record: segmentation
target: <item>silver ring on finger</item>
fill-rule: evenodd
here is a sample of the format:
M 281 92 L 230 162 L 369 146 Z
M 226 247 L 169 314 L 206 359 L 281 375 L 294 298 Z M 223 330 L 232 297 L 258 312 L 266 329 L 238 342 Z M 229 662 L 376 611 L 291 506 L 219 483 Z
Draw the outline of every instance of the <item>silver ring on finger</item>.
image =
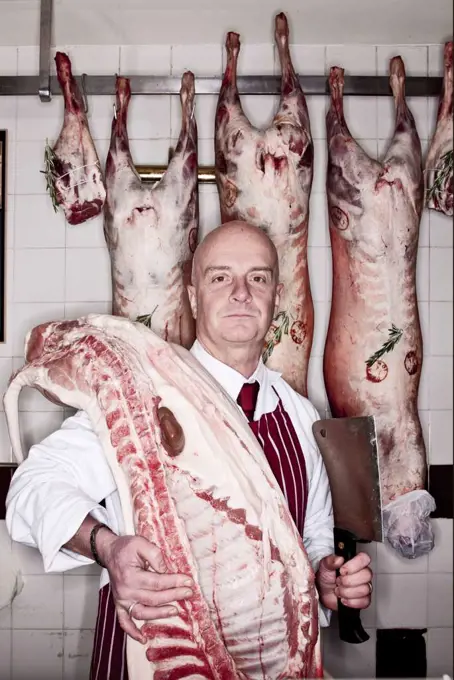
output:
M 129 607 L 127 611 L 128 614 L 131 618 L 133 608 L 139 603 L 135 601 Z
M 368 583 L 369 589 L 369 594 L 371 595 L 373 591 L 373 589 L 372 582 L 370 582 Z

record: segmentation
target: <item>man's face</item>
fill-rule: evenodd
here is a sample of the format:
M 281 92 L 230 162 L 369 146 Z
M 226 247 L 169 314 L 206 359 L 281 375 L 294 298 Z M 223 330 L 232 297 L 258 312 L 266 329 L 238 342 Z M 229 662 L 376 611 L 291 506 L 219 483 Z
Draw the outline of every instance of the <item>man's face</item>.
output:
M 235 230 L 225 229 L 211 242 L 205 245 L 197 262 L 193 285 L 188 288 L 192 310 L 197 322 L 197 334 L 199 338 L 217 346 L 262 344 L 273 317 L 278 310 L 280 287 L 277 280 L 277 265 L 275 252 L 263 235 L 250 230 Z

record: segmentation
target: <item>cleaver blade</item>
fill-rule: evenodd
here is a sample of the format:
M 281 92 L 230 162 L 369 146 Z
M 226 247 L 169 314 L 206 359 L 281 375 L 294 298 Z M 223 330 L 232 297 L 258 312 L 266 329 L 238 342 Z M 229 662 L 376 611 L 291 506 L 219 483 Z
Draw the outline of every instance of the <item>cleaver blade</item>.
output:
M 344 418 L 334 418 L 316 421 L 313 425 L 313 433 L 323 459 L 329 480 L 333 507 L 335 555 L 341 555 L 347 561 L 356 556 L 356 542 L 383 541 L 382 505 L 380 488 L 379 459 L 375 418 L 371 416 Z M 349 608 L 338 600 L 338 615 L 340 639 L 354 644 L 364 642 L 370 638 L 361 626 L 360 610 Z

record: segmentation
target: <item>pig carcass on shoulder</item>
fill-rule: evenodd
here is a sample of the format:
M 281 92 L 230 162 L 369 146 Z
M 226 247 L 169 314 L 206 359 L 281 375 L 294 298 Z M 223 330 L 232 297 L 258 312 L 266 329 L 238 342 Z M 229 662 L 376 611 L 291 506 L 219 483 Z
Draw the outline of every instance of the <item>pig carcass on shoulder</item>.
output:
M 423 357 L 423 348 L 416 293 L 416 265 L 420 219 L 423 207 L 423 178 L 420 140 L 404 95 L 405 70 L 401 57 L 394 57 L 390 65 L 390 83 L 395 100 L 396 118 L 394 135 L 382 161 L 373 160 L 351 136 L 343 112 L 343 69 L 334 67 L 330 74 L 331 103 L 327 116 L 328 161 L 327 190 L 333 265 L 332 304 L 324 354 L 324 379 L 333 417 L 375 415 L 377 423 L 380 475 L 387 537 L 395 549 L 408 558 L 428 552 L 433 546 L 433 537 L 428 515 L 434 508 L 433 498 L 424 490 L 427 472 L 426 451 L 418 411 L 417 400 Z
M 34 328 L 26 339 L 26 365 L 14 375 L 3 401 L 13 450 L 19 463 L 22 459 L 18 415 L 18 396 L 23 385 L 37 388 L 55 401 L 86 411 L 101 442 L 119 492 L 126 534 L 141 535 L 161 549 L 169 573 L 188 573 L 196 583 L 191 598 L 174 603 L 177 613 L 169 618 L 147 622 L 142 629 L 147 639 L 145 647 L 128 636 L 127 653 L 129 680 L 168 680 L 186 678 L 197 680 L 282 680 L 323 677 L 320 649 L 317 594 L 314 573 L 282 493 L 256 439 L 238 407 L 186 349 L 166 342 L 144 326 L 120 317 L 93 315 L 73 321 L 53 322 Z
M 230 31 L 226 39 L 227 65 L 218 101 L 215 128 L 215 169 L 223 223 L 238 219 L 263 228 L 276 246 L 279 258 L 280 275 L 284 288 L 279 309 L 266 338 L 263 358 L 270 368 L 280 371 L 287 382 L 302 395 L 307 396 L 307 369 L 312 344 L 314 317 L 308 270 L 307 253 L 309 202 L 313 173 L 313 145 L 306 101 L 290 58 L 288 25 L 284 13 L 279 13 L 275 21 L 275 35 L 282 71 L 281 98 L 279 108 L 270 127 L 264 131 L 253 127 L 242 110 L 237 85 L 237 63 L 240 47 L 239 35 Z
M 56 210 L 61 205 L 69 225 L 78 225 L 102 213 L 106 195 L 105 185 L 96 149 L 90 132 L 83 99 L 71 69 L 71 62 L 65 53 L 57 52 L 55 59 L 58 79 L 64 98 L 64 120 L 62 129 L 54 148 L 46 146 L 45 159 L 45 173 L 47 181 L 47 187 Z
M 113 291 L 113 314 L 141 321 L 166 340 L 190 347 L 195 338 L 194 324 L 186 288 L 189 282 L 192 257 L 198 238 L 197 129 L 194 111 L 194 76 L 190 71 L 183 74 L 180 95 L 182 110 L 182 126 L 175 152 L 161 180 L 153 186 L 142 181 L 135 168 L 130 151 L 127 129 L 127 114 L 131 93 L 129 80 L 118 76 L 116 83 L 117 108 L 112 124 L 111 142 L 106 164 L 107 198 L 105 212 L 104 231 L 110 255 Z
M 449 216 L 453 216 L 454 170 L 453 137 L 453 41 L 445 43 L 444 52 L 444 70 L 443 89 L 439 103 L 435 133 L 430 145 L 425 167 L 426 203 L 428 208 L 441 212 Z

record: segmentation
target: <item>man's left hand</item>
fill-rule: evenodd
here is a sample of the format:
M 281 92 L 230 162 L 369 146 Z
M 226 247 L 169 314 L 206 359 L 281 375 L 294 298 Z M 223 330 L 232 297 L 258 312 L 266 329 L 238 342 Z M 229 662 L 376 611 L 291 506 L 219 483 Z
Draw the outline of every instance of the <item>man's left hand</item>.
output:
M 338 596 L 342 603 L 351 608 L 362 609 L 369 607 L 371 601 L 372 585 L 372 572 L 368 565 L 370 564 L 370 557 L 365 553 L 358 553 L 355 557 L 345 563 L 343 558 L 333 554 L 323 558 L 320 562 L 316 577 L 316 582 L 322 604 L 329 609 L 338 610 Z M 340 577 L 336 576 L 336 569 L 340 569 Z

